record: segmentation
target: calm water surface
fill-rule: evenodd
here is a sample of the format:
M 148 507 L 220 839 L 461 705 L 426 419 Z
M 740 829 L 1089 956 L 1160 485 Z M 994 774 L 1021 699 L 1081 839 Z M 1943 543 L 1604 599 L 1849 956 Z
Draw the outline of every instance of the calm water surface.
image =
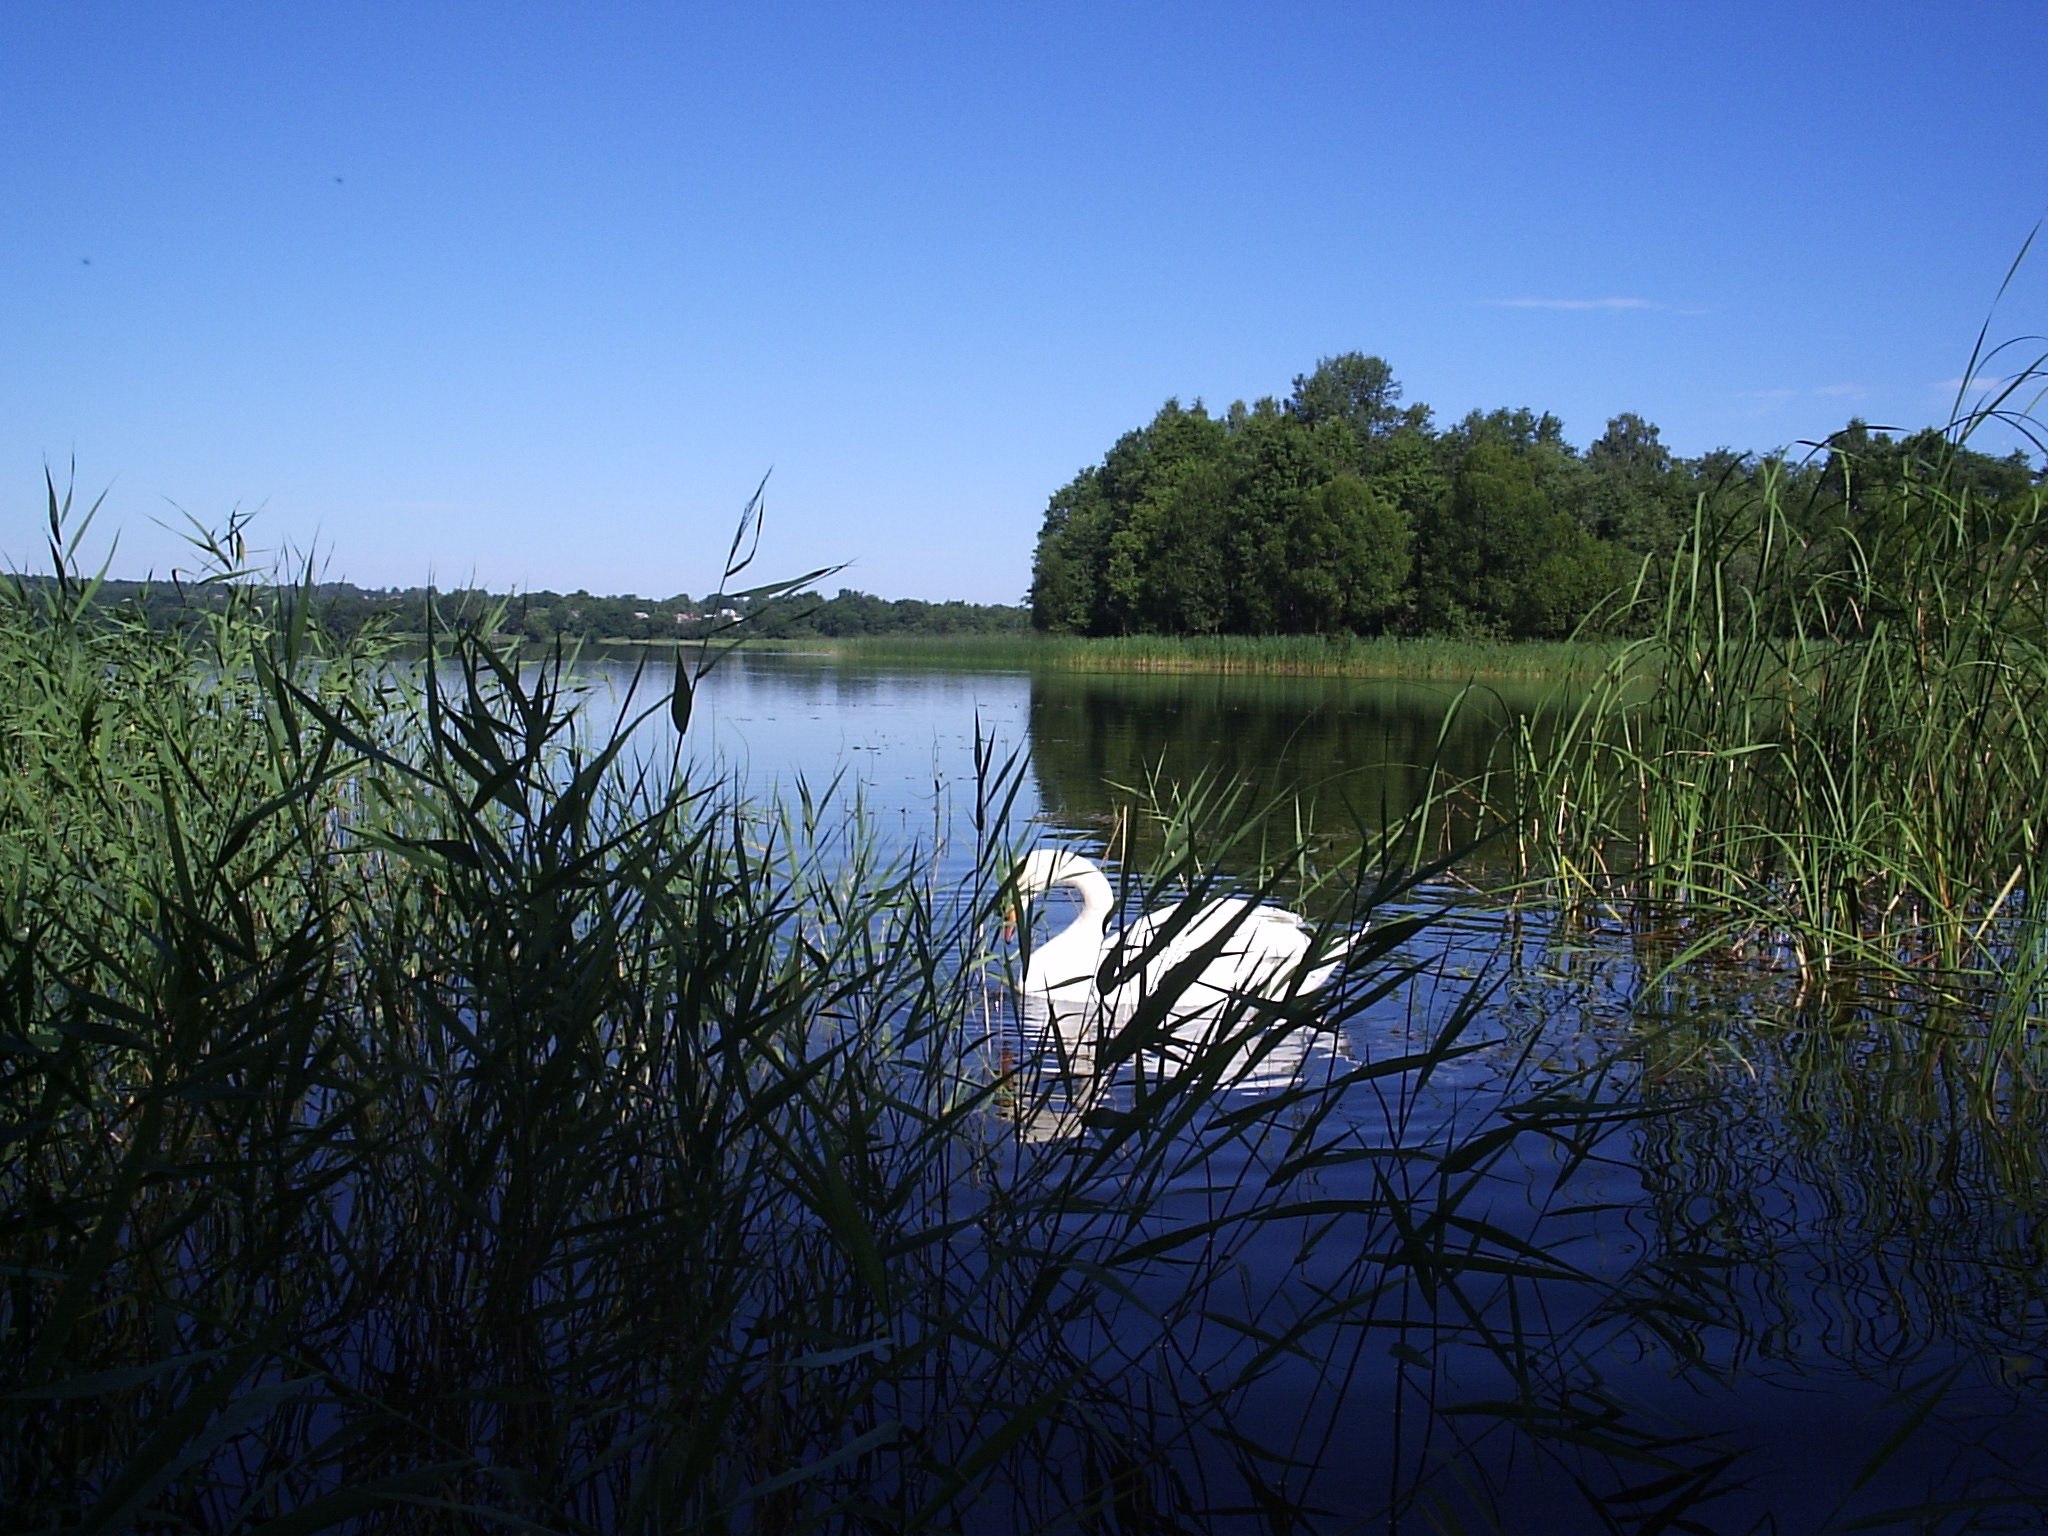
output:
M 2048 1133 L 1980 1121 L 1888 1045 L 1903 1023 L 1876 1005 L 1815 1010 L 1779 979 L 1721 972 L 1646 985 L 1643 954 L 1621 932 L 1557 934 L 1542 917 L 1468 900 L 1448 883 L 1408 898 L 1442 914 L 1414 943 L 1431 976 L 1354 1020 L 1337 1049 L 1352 1061 L 1375 1061 L 1414 1048 L 1483 977 L 1492 989 L 1473 1034 L 1485 1047 L 1430 1076 L 1345 1105 L 1364 1143 L 1456 1135 L 1516 1092 L 1612 1057 L 1600 1091 L 1629 1114 L 1580 1144 L 1535 1135 L 1471 1193 L 1464 1210 L 1601 1283 L 1524 1288 L 1545 1314 L 1512 1322 L 1551 1339 L 1588 1433 L 1605 1423 L 1628 1445 L 1591 1502 L 1554 1448 L 1519 1434 L 1510 1412 L 1461 1420 L 1431 1415 L 1431 1405 L 1513 1395 L 1485 1350 L 1443 1348 L 1421 1368 L 1399 1349 L 1342 1363 L 1348 1388 L 1299 1443 L 1331 1530 L 1383 1505 L 1396 1482 L 1433 1468 L 1436 1505 L 1373 1529 L 1646 1530 L 1682 1506 L 1690 1530 L 2039 1529 L 2048 1499 Z M 978 748 L 1022 763 L 1010 834 L 1062 841 L 1104 861 L 1151 852 L 1130 788 L 1214 778 L 1252 797 L 1299 796 L 1299 833 L 1338 856 L 1407 811 L 1434 772 L 1463 778 L 1493 759 L 1501 722 L 1539 702 L 1532 690 L 1470 697 L 1446 734 L 1451 687 L 1333 680 L 918 671 L 785 657 L 732 656 L 701 687 L 688 750 L 761 791 L 833 782 L 891 845 L 935 860 L 943 881 L 973 864 Z M 1331 1257 L 1278 1241 L 1248 1256 L 1248 1296 L 1310 1282 Z M 1267 1385 L 1275 1413 L 1314 1372 L 1279 1371 Z

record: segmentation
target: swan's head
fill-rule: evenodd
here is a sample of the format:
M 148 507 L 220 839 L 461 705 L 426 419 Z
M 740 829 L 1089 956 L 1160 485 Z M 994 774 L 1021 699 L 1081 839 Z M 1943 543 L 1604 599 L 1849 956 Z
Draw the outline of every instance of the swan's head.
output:
M 1062 849 L 1038 848 L 1026 855 L 1014 872 L 1013 881 L 1018 900 L 1022 902 L 1062 884 L 1075 883 L 1101 874 L 1097 866 L 1084 857 Z

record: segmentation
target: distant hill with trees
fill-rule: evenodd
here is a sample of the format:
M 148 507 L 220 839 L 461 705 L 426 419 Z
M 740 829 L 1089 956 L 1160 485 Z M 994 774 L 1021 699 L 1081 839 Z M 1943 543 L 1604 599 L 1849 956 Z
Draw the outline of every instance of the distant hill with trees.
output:
M 1221 416 L 1172 399 L 1051 497 L 1037 542 L 1030 593 L 1032 624 L 1041 631 L 1086 635 L 1383 634 L 1549 638 L 1570 634 L 1625 580 L 1672 550 L 1689 529 L 1701 496 L 1737 516 L 1764 475 L 1775 476 L 1816 539 L 1851 540 L 1913 463 L 1943 461 L 1987 508 L 2038 493 L 2044 473 L 2018 451 L 2003 459 L 1953 447 L 1935 430 L 1896 439 L 1853 421 L 1821 451 L 1801 461 L 1720 450 L 1689 460 L 1672 455 L 1654 426 L 1635 414 L 1618 415 L 1583 453 L 1566 441 L 1559 417 L 1522 408 L 1475 412 L 1439 431 L 1426 405 L 1402 403 L 1402 390 L 1384 359 L 1353 352 L 1322 360 L 1286 398 L 1233 403 Z

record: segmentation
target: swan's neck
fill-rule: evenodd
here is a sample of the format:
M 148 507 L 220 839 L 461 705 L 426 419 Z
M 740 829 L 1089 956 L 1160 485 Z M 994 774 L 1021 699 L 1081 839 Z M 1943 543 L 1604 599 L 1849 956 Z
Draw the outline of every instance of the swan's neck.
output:
M 1114 892 L 1107 878 L 1096 868 L 1079 860 L 1056 867 L 1048 884 L 1053 888 L 1064 887 L 1077 892 L 1081 910 L 1067 926 L 1034 949 L 1024 976 L 1027 988 L 1051 992 L 1085 984 L 1092 989 L 1106 939 L 1107 924 L 1115 908 Z
M 1096 867 L 1086 864 L 1067 867 L 1058 883 L 1076 891 L 1081 903 L 1081 911 L 1069 931 L 1080 929 L 1084 924 L 1097 936 L 1104 933 L 1115 906 L 1114 891 L 1107 877 Z

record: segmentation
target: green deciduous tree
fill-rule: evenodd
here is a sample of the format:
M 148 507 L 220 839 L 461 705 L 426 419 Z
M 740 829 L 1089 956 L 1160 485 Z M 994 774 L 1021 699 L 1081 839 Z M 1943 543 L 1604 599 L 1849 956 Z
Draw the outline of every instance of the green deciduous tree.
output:
M 1294 501 L 1285 536 L 1287 564 L 1277 599 L 1285 629 L 1320 634 L 1379 632 L 1401 604 L 1411 565 L 1413 532 L 1407 516 L 1394 501 L 1355 475 L 1342 475 L 1299 494 Z
M 1101 602 L 1101 587 L 1107 561 L 1110 516 L 1100 468 L 1087 468 L 1052 496 L 1038 539 L 1030 597 L 1034 627 L 1049 633 L 1090 633 Z
M 1236 401 L 1219 417 L 1169 399 L 1147 425 L 1119 437 L 1105 456 L 1052 496 L 1039 537 L 1031 594 L 1034 625 L 1065 633 L 1376 633 L 1390 629 L 1513 637 L 1565 636 L 1596 614 L 1604 627 L 1629 622 L 1610 599 L 1668 557 L 1701 517 L 1719 535 L 1737 535 L 1768 486 L 1808 562 L 1848 564 L 1881 556 L 1911 512 L 1900 491 L 1938 462 L 1946 485 L 1983 515 L 1988 540 L 2038 488 L 2044 475 L 2020 455 L 1994 460 L 1927 431 L 1898 441 L 1853 421 L 1824 457 L 1805 463 L 1718 450 L 1691 461 L 1674 458 L 1655 426 L 1633 412 L 1615 415 L 1582 457 L 1565 438 L 1559 417 L 1523 407 L 1473 412 L 1439 433 L 1426 405 L 1401 403 L 1402 390 L 1383 358 L 1350 351 L 1321 359 L 1285 400 Z M 1739 589 L 1750 574 L 1737 559 L 1721 569 Z
M 1362 462 L 1366 446 L 1396 429 L 1404 419 L 1398 403 L 1403 393 L 1388 364 L 1380 357 L 1349 352 L 1320 360 L 1312 373 L 1295 376 L 1293 393 L 1285 407 L 1290 415 L 1311 428 L 1330 421 L 1343 425 L 1354 438 L 1353 467 Z

